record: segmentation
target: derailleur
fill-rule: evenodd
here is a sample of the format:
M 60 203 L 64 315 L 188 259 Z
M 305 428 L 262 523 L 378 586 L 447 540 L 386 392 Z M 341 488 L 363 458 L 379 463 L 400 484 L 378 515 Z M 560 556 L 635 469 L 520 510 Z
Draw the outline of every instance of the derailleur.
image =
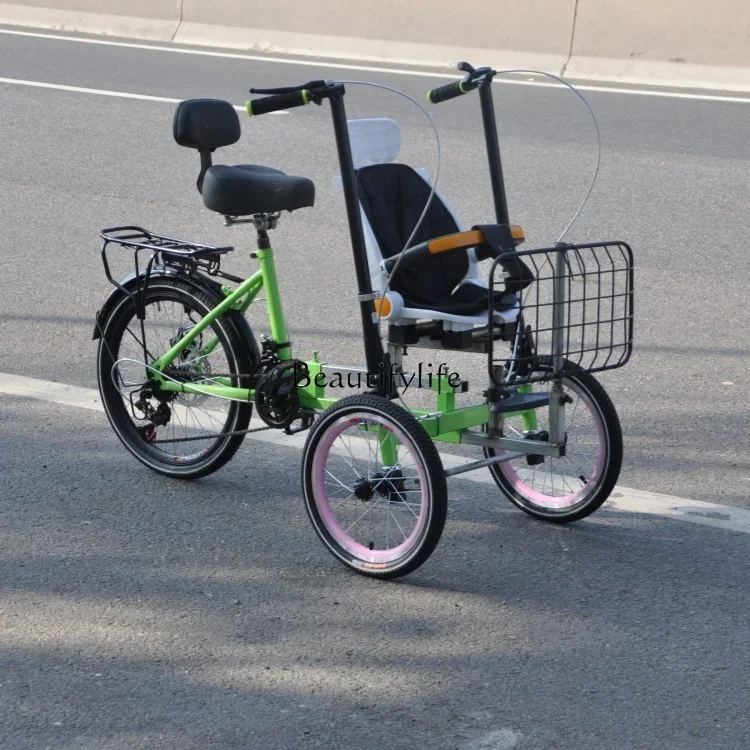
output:
M 165 400 L 160 400 L 156 408 L 150 403 L 149 399 L 155 396 L 150 386 L 146 386 L 139 391 L 138 399 L 134 402 L 132 394 L 130 399 L 131 403 L 131 409 L 133 416 L 139 419 L 147 420 L 145 424 L 138 428 L 138 430 L 143 440 L 148 443 L 154 442 L 156 438 L 157 427 L 168 425 L 171 419 L 172 414 L 170 408 Z M 137 412 L 143 415 L 142 418 Z

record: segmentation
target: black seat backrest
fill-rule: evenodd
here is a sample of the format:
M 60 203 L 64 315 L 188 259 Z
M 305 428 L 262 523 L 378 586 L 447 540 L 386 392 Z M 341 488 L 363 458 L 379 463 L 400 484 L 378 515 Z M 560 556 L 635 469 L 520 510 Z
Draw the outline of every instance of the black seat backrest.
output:
M 239 119 L 233 105 L 224 100 L 206 99 L 194 99 L 180 102 L 175 112 L 173 122 L 173 133 L 175 141 L 181 146 L 198 149 L 201 159 L 201 168 L 197 181 L 198 191 L 202 193 L 203 180 L 206 172 L 212 165 L 211 153 L 217 148 L 234 144 L 239 140 L 241 133 Z
M 431 188 L 415 170 L 404 164 L 388 163 L 362 167 L 357 172 L 361 203 L 383 255 L 386 259 L 402 251 L 424 210 Z M 406 300 L 424 304 L 441 297 L 447 297 L 465 276 L 470 265 L 466 251 L 436 257 L 430 264 L 418 269 L 408 269 L 397 272 L 392 285 Z M 412 242 L 413 245 L 459 231 L 456 221 L 439 197 L 435 194 L 424 220 Z
M 174 139 L 179 145 L 200 150 L 212 151 L 217 148 L 234 144 L 239 140 L 241 133 L 238 115 L 233 106 L 227 101 L 211 99 L 195 99 L 181 102 L 176 109 L 173 122 Z

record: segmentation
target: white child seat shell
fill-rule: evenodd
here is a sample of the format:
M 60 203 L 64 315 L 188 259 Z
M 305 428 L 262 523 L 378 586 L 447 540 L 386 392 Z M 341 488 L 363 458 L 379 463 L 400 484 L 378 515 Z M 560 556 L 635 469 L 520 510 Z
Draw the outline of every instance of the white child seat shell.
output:
M 349 120 L 348 125 L 354 168 L 358 169 L 377 164 L 395 163 L 400 151 L 402 139 L 401 127 L 395 120 L 387 118 Z M 405 307 L 401 294 L 389 288 L 386 295 L 391 303 L 392 309 L 389 315 L 383 318 L 391 325 L 410 325 L 419 320 L 443 320 L 444 330 L 464 330 L 487 325 L 487 313 L 476 315 L 459 315 L 437 310 Z M 389 274 L 383 269 L 384 257 L 366 213 L 360 202 L 360 208 L 372 288 L 378 294 L 383 295 Z M 468 270 L 458 286 L 470 283 L 484 288 L 488 286 L 481 277 L 474 249 L 468 249 Z M 467 229 L 452 207 L 436 189 L 433 201 L 441 201 L 455 221 L 459 231 Z M 509 309 L 495 312 L 495 321 L 513 322 L 517 317 L 519 310 L 517 305 Z M 432 186 L 430 174 L 426 169 L 415 169 L 417 173 L 428 187 Z M 341 177 L 335 177 L 332 184 L 336 190 L 342 190 Z

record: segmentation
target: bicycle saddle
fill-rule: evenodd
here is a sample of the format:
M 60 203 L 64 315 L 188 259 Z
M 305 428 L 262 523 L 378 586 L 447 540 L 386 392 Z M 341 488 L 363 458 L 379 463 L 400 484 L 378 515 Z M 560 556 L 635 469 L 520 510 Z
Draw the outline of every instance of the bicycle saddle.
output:
M 211 99 L 194 99 L 181 102 L 176 109 L 173 122 L 173 137 L 179 145 L 198 150 L 201 158 L 201 169 L 197 182 L 197 186 L 207 208 L 223 215 L 240 216 L 293 210 L 314 205 L 315 189 L 313 182 L 307 178 L 287 175 L 279 170 L 257 165 L 239 165 L 235 166 L 213 165 L 211 154 L 218 148 L 236 143 L 242 135 L 236 109 L 227 101 Z
M 273 213 L 285 210 L 290 212 L 300 208 L 313 206 L 315 194 L 314 182 L 307 178 L 287 175 L 283 172 L 272 168 L 257 165 L 217 166 L 209 167 L 205 174 L 202 187 L 203 200 L 206 207 L 223 215 L 242 216 L 265 213 Z

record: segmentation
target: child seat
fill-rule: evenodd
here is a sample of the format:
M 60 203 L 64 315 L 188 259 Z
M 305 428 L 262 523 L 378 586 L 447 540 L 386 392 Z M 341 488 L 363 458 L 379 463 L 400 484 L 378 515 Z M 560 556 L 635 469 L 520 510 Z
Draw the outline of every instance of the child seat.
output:
M 350 120 L 348 126 L 359 192 L 360 206 L 373 291 L 383 296 L 389 274 L 384 269 L 383 262 L 403 250 L 423 212 L 431 191 L 429 172 L 396 162 L 401 146 L 401 128 L 394 119 L 379 118 Z M 488 284 L 481 278 L 475 247 L 465 250 L 435 256 L 426 266 L 398 269 L 387 291 L 388 305 L 381 305 L 381 316 L 390 326 L 413 328 L 418 321 L 440 322 L 442 331 L 469 332 L 488 323 Z M 436 191 L 424 219 L 412 241 L 411 246 L 466 229 L 445 199 Z M 494 319 L 498 323 L 515 321 L 519 310 L 517 295 L 496 295 Z M 340 177 L 333 184 L 341 189 Z M 416 343 L 411 336 L 408 343 Z

